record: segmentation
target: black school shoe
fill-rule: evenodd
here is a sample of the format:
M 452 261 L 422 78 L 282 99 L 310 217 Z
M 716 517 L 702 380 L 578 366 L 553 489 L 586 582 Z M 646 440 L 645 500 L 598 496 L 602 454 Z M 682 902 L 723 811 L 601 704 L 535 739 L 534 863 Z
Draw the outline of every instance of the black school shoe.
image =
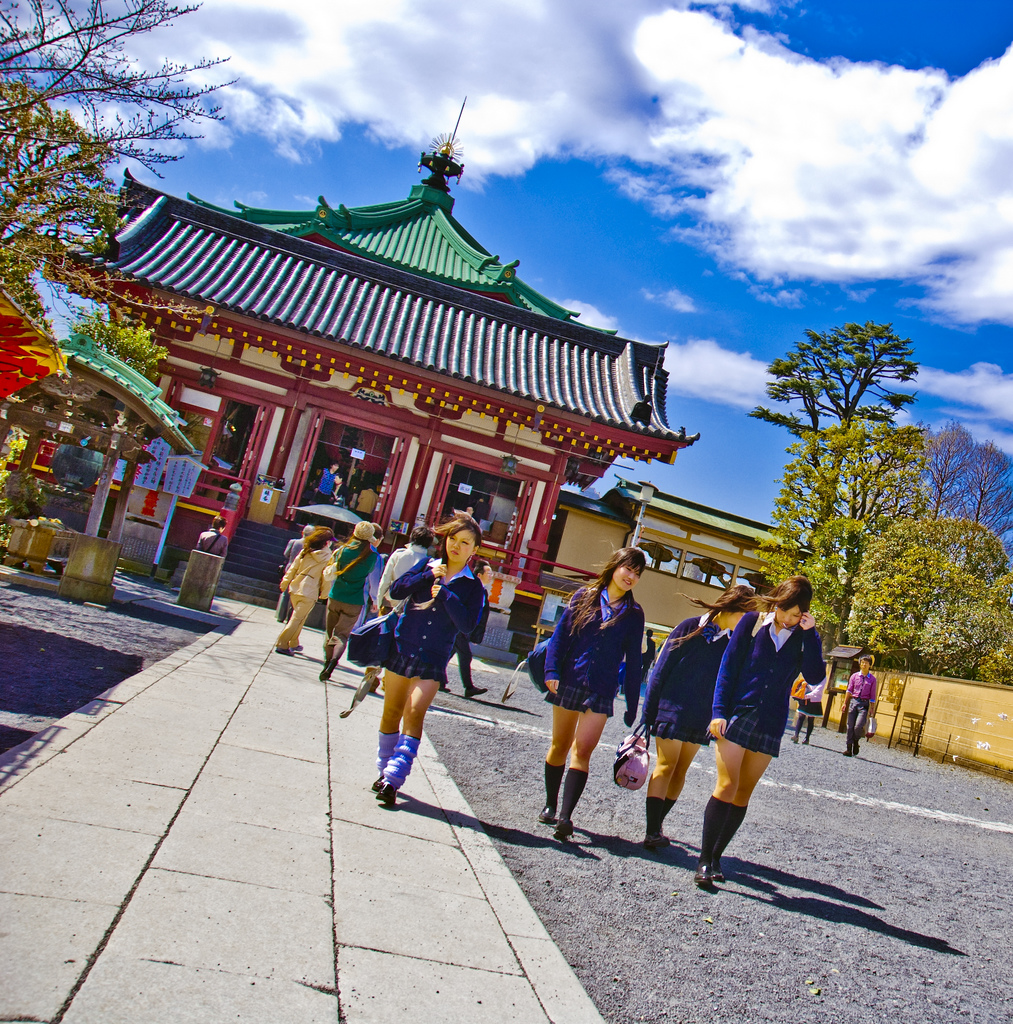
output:
M 671 845 L 671 840 L 661 832 L 656 833 L 647 833 L 643 842 L 643 846 L 648 849 L 661 849 Z
M 712 861 L 711 866 L 711 876 L 713 881 L 717 883 L 722 883 L 726 880 L 722 870 L 719 857 L 715 857 Z
M 694 877 L 694 881 L 697 886 L 703 888 L 710 888 L 716 880 L 712 864 L 707 862 L 700 862 L 697 867 Z
M 547 805 L 539 812 L 537 820 L 541 823 L 549 825 L 557 825 L 556 808 L 549 805 Z
M 385 806 L 389 808 L 395 806 L 397 791 L 393 786 L 386 782 L 377 790 L 376 799 Z
M 472 698 L 488 692 L 487 688 L 479 687 L 472 687 L 465 690 L 464 693 L 465 698 Z
M 569 819 L 561 819 L 557 820 L 556 828 L 554 832 L 554 837 L 561 841 L 567 841 L 572 835 L 574 831 L 572 823 Z
M 374 793 L 379 793 L 385 782 L 384 776 L 382 774 L 377 780 L 372 783 L 371 788 Z

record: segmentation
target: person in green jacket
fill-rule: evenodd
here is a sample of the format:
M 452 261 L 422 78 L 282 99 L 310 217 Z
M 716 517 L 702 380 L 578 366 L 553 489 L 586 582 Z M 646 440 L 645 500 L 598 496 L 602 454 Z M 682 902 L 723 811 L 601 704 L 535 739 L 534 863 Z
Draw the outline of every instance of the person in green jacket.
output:
M 373 524 L 363 521 L 355 525 L 352 538 L 339 548 L 333 557 L 336 573 L 329 593 L 326 616 L 325 663 L 319 677 L 322 682 L 329 679 L 346 645 L 348 636 L 358 619 L 363 606 L 365 582 L 379 559 L 371 544 L 374 539 Z

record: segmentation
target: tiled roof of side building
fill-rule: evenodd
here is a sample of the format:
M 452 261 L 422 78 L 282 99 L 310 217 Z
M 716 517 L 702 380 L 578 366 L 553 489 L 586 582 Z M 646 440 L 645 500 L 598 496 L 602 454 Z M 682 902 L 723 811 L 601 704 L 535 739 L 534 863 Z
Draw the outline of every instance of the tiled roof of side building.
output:
M 583 416 L 604 424 L 685 446 L 698 438 L 669 428 L 666 412 L 668 374 L 663 365 L 665 347 L 613 337 L 569 321 L 557 320 L 471 292 L 264 227 L 161 193 L 130 179 L 124 193 L 129 219 L 106 258 L 79 256 L 111 272 L 178 295 L 325 340 L 346 345 Z M 650 422 L 646 425 L 632 417 L 638 402 Z
M 582 493 L 562 489 L 559 494 L 558 504 L 564 507 L 581 511 L 629 526 L 633 526 L 633 520 L 622 514 L 599 498 L 593 498 Z
M 670 515 L 691 521 L 703 527 L 744 538 L 755 544 L 774 539 L 771 525 L 756 521 L 658 491 L 648 506 L 649 511 Z M 609 494 L 614 494 L 639 506 L 641 484 L 618 478 L 617 485 Z
M 571 320 L 580 315 L 545 297 L 517 276 L 518 260 L 504 264 L 481 245 L 452 215 L 454 200 L 449 194 L 424 184 L 413 185 L 407 200 L 361 207 L 331 206 L 321 195 L 315 210 L 281 211 L 254 208 L 236 201 L 234 209 L 220 208 L 188 194 L 191 201 L 210 210 L 297 237 L 308 238 L 373 260 L 497 298 L 559 320 Z

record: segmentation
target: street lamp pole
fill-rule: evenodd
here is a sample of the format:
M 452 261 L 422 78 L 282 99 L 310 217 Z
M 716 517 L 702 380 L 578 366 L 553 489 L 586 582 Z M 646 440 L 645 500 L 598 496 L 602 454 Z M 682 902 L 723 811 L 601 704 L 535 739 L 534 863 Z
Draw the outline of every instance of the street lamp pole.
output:
M 643 527 L 644 520 L 647 507 L 657 491 L 656 486 L 648 482 L 641 481 L 640 509 L 637 523 L 630 546 L 637 546 L 639 543 Z

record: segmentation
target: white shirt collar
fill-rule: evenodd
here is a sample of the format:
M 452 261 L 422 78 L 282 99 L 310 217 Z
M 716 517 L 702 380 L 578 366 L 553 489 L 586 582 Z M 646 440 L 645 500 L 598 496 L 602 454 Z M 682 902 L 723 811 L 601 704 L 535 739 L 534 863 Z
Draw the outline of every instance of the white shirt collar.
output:
M 775 612 L 772 610 L 765 615 L 763 622 L 763 626 L 769 626 L 769 631 L 771 638 L 776 650 L 780 650 L 783 645 L 792 634 L 794 630 L 788 627 L 778 630 L 775 623 Z
M 475 578 L 474 574 L 467 564 L 458 573 L 453 576 L 443 578 L 444 585 L 461 576 L 473 579 Z M 433 568 L 441 564 L 440 558 L 431 558 L 428 563 L 429 567 Z

